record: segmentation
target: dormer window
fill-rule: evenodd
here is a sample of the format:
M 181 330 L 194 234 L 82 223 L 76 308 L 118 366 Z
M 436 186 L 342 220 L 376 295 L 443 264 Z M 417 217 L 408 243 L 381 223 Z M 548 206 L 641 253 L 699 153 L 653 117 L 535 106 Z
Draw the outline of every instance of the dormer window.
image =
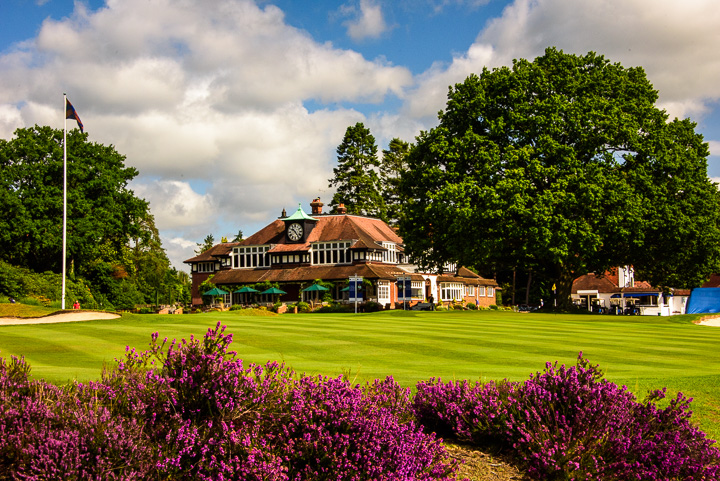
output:
M 398 255 L 397 244 L 390 242 L 382 242 L 382 246 L 387 250 L 383 252 L 382 261 L 386 263 L 390 263 L 397 264 L 399 260 Z
M 233 250 L 233 266 L 236 268 L 247 268 L 270 267 L 270 259 L 267 253 L 270 249 L 270 245 L 264 245 L 260 246 L 255 246 L 235 247 Z
M 215 270 L 215 262 L 200 262 L 193 264 L 193 272 L 201 273 L 205 273 L 214 272 Z
M 341 241 L 339 242 L 332 242 L 314 243 L 312 246 L 313 265 L 334 264 L 350 264 L 352 260 L 349 248 L 351 245 L 351 241 Z

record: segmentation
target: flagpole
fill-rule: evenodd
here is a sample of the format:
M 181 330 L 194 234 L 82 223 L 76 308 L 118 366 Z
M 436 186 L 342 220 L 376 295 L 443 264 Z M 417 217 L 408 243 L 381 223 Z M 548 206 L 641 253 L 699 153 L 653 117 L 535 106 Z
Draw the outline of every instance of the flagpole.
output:
M 65 310 L 66 277 L 66 247 L 67 241 L 66 236 L 67 214 L 67 130 L 67 116 L 66 112 L 67 108 L 67 104 L 66 93 L 63 94 L 64 102 L 63 106 L 64 128 L 63 153 L 63 221 L 62 244 L 62 282 L 61 305 L 61 309 Z

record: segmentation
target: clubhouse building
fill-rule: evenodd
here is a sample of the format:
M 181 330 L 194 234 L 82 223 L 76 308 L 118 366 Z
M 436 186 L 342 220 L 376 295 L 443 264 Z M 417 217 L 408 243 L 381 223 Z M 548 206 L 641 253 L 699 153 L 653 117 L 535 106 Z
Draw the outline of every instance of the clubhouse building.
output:
M 348 281 L 350 277 L 363 277 L 362 302 L 377 302 L 385 308 L 395 308 L 397 303 L 404 299 L 412 304 L 426 303 L 431 300 L 448 305 L 457 302 L 472 303 L 484 307 L 496 304 L 495 295 L 498 287 L 495 280 L 482 277 L 465 268 L 449 265 L 439 273 L 420 272 L 404 254 L 403 241 L 393 229 L 380 219 L 346 213 L 342 205 L 337 209 L 339 214 L 323 214 L 323 204 L 318 197 L 311 204 L 311 215 L 306 214 L 301 206 L 290 216 L 285 213 L 262 229 L 241 242 L 227 242 L 218 244 L 197 256 L 184 261 L 192 267 L 192 305 L 204 304 L 199 288 L 202 282 L 212 276 L 211 282 L 228 293 L 222 296 L 225 305 L 278 300 L 287 303 L 316 299 L 327 291 L 335 301 L 349 302 Z M 254 285 L 278 286 L 284 294 L 247 293 Z M 398 292 L 398 280 L 402 278 L 409 279 L 411 286 L 411 299 L 402 298 L 402 289 Z M 306 290 L 315 284 L 316 279 L 322 281 L 328 291 Z

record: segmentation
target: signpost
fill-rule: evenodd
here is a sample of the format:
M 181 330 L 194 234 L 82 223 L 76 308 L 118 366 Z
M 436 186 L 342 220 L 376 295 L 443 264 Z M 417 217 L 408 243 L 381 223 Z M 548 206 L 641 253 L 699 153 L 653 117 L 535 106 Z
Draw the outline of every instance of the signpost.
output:
M 412 300 L 412 291 L 411 276 L 399 276 L 397 279 L 397 283 L 398 297 L 403 303 L 403 308 L 405 311 L 407 300 Z
M 355 312 L 357 315 L 357 308 L 358 300 L 362 301 L 362 294 L 361 290 L 363 279 L 363 277 L 359 276 L 350 276 L 349 279 L 349 301 L 355 303 Z

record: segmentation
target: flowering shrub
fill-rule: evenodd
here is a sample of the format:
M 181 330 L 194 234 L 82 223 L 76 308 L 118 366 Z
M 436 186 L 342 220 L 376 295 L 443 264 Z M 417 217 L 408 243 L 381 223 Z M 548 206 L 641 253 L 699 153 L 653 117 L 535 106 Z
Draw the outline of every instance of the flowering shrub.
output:
M 101 381 L 62 388 L 28 380 L 29 367 L 20 359 L 0 362 L 0 479 L 60 479 L 335 480 L 450 480 L 455 469 L 438 439 L 421 431 L 412 415 L 409 390 L 401 388 L 390 378 L 360 387 L 341 379 L 299 376 L 280 364 L 245 365 L 228 349 L 233 337 L 218 326 L 200 339 L 161 342 L 154 333 L 149 350 L 140 353 L 130 348 L 114 369 L 103 372 Z
M 720 452 L 690 422 L 689 400 L 680 394 L 663 409 L 656 405 L 666 392 L 657 390 L 641 403 L 624 388 L 604 380 L 601 372 L 579 356 L 578 365 L 569 368 L 548 363 L 544 372 L 535 374 L 525 382 L 471 383 L 466 381 L 443 383 L 439 378 L 419 383 L 414 399 L 390 377 L 360 386 L 341 378 L 299 376 L 281 364 L 246 365 L 229 349 L 232 339 L 219 324 L 202 338 L 168 342 L 153 334 L 149 350 L 140 353 L 130 348 L 113 369 L 103 371 L 101 381 L 62 387 L 29 380 L 30 368 L 22 358 L 0 359 L 0 480 L 73 479 L 81 480 L 182 479 L 205 480 L 451 480 L 456 468 L 435 434 L 454 436 L 479 445 L 493 444 L 512 448 L 534 478 L 556 480 L 707 480 L 720 478 Z
M 605 380 L 597 366 L 589 365 L 580 354 L 577 366 L 568 368 L 548 363 L 544 372 L 535 374 L 524 383 L 470 384 L 465 381 L 445 383 L 437 380 L 419 384 L 414 404 L 418 421 L 430 429 L 440 432 L 451 432 L 459 438 L 479 443 L 492 443 L 512 446 L 520 460 L 526 464 L 530 474 L 540 479 L 596 480 L 619 479 L 663 480 L 668 479 L 718 479 L 720 475 L 720 453 L 705 436 L 690 423 L 689 400 L 680 394 L 664 409 L 657 408 L 656 402 L 664 397 L 664 391 L 656 391 L 641 404 L 627 390 Z

